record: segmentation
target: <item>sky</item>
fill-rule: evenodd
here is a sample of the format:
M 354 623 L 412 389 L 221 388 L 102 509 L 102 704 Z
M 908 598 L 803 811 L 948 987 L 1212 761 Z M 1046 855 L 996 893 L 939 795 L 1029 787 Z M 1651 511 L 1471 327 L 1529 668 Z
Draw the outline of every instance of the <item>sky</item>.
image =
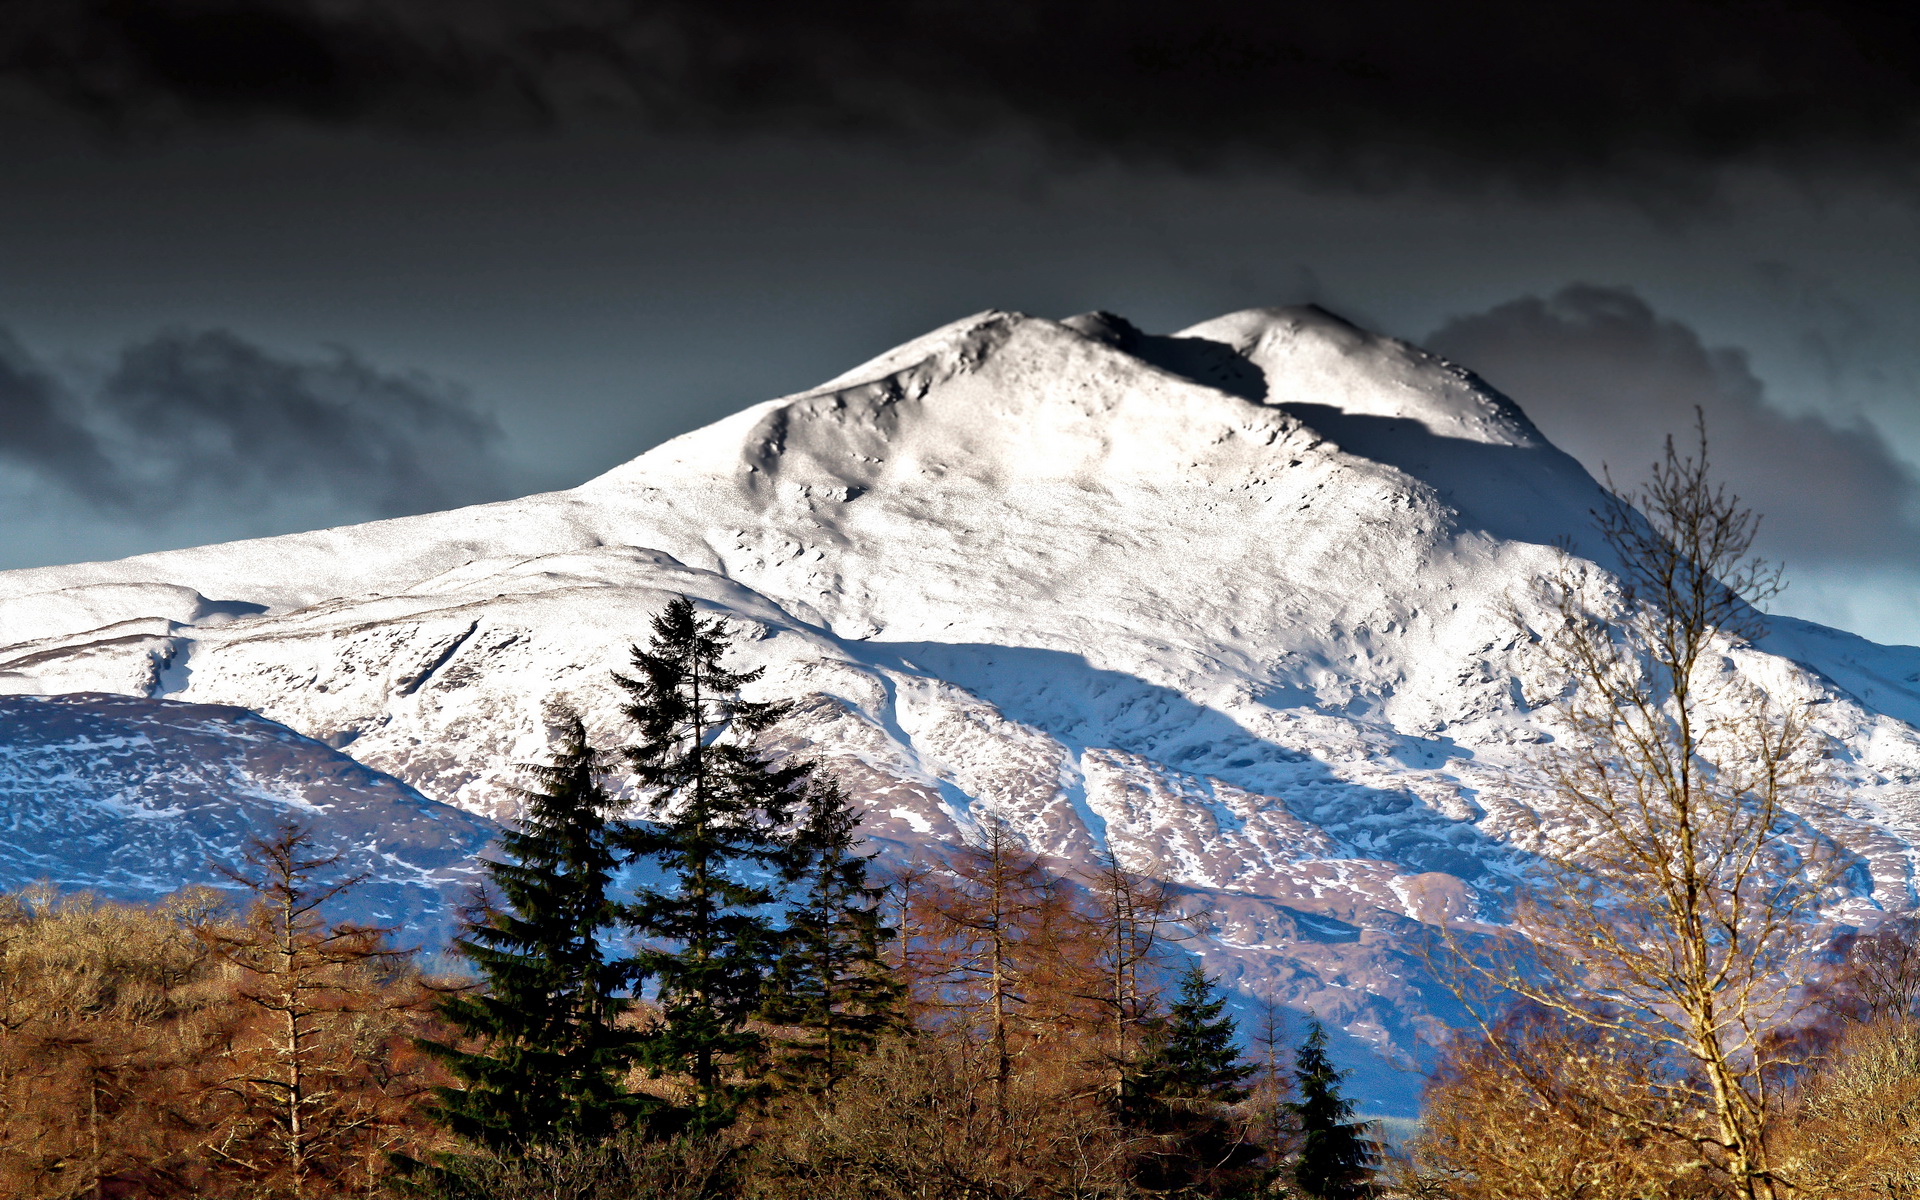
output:
M 989 307 L 1057 317 L 1104 308 L 1161 333 L 1242 307 L 1313 302 L 1474 368 L 1591 468 L 1631 480 L 1703 410 L 1719 475 L 1764 515 L 1762 549 L 1786 563 L 1791 586 L 1774 607 L 1890 642 L 1920 637 L 1920 22 L 1889 5 L 1246 3 L 744 3 L 737 0 L 13 0 L 0 40 L 0 568 L 72 561 L 404 514 L 571 485 L 746 404 L 802 389 L 930 328 Z

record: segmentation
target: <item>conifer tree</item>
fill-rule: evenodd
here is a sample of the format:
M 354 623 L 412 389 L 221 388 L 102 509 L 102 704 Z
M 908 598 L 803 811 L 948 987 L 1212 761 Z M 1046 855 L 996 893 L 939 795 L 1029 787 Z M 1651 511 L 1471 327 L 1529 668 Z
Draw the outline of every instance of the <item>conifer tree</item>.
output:
M 1297 1122 L 1294 1115 L 1291 1047 L 1287 1045 L 1285 1014 L 1273 993 L 1269 991 L 1260 998 L 1259 1022 L 1250 1042 L 1256 1069 L 1251 1090 L 1257 1135 L 1276 1174 L 1279 1170 L 1278 1164 L 1290 1159 L 1297 1148 Z
M 220 1088 L 240 1100 L 241 1116 L 204 1147 L 205 1157 L 249 1176 L 267 1192 L 299 1200 L 322 1191 L 348 1171 L 372 1115 L 353 1083 L 352 1025 L 379 1015 L 382 1001 L 368 979 L 401 964 L 410 954 L 387 945 L 388 929 L 325 922 L 322 913 L 327 904 L 366 880 L 365 873 L 333 878 L 344 856 L 319 850 L 309 829 L 286 821 L 271 834 L 248 839 L 245 870 L 219 869 L 255 897 L 245 920 L 237 926 L 207 923 L 193 933 L 215 956 L 240 969 L 236 1000 L 263 1016 L 262 1042 L 239 1038 L 226 1049 Z M 102 1195 L 97 1177 L 92 1192 Z
M 643 1057 L 651 1071 L 683 1073 L 692 1079 L 695 1101 L 679 1118 L 690 1132 L 707 1132 L 727 1124 L 754 1088 L 736 1077 L 765 1056 L 765 1038 L 747 1024 L 761 1007 L 765 984 L 784 942 L 768 909 L 779 897 L 770 877 L 786 871 L 790 855 L 780 831 L 808 780 L 809 768 L 798 761 L 773 762 L 755 742 L 787 712 L 785 705 L 744 701 L 737 693 L 762 673 L 729 671 L 721 662 L 731 643 L 723 618 L 700 618 L 689 600 L 679 596 L 655 619 L 649 648 L 633 647 L 634 677 L 615 676 L 632 700 L 623 710 L 639 728 L 640 740 L 626 751 L 651 817 L 628 828 L 622 845 L 638 859 L 651 859 L 665 879 L 662 886 L 642 886 L 626 909 L 626 923 L 644 946 L 635 956 L 637 978 L 653 986 L 661 1018 L 643 1034 Z
M 1068 922 L 1067 896 L 1062 884 L 1001 820 L 990 816 L 980 822 L 981 845 L 959 848 L 948 865 L 946 880 L 924 889 L 921 905 L 925 911 L 923 961 L 939 1007 L 966 1014 L 968 1022 L 980 1027 L 992 1065 L 993 1111 L 997 1120 L 1006 1120 L 1020 1033 L 1046 1025 L 1037 1003 L 1048 990 L 1038 978 L 1060 962 L 1059 936 Z
M 887 888 L 870 882 L 868 870 L 873 854 L 858 855 L 860 813 L 851 807 L 835 781 L 816 774 L 809 783 L 804 816 L 791 841 L 787 879 L 795 894 L 787 909 L 786 948 L 771 982 L 766 1019 L 804 1030 L 804 1039 L 789 1047 L 784 1072 L 790 1081 L 829 1091 L 847 1074 L 854 1056 L 871 1049 L 882 1032 L 899 1023 L 903 987 L 883 962 L 884 945 L 897 934 L 883 919 L 882 900 Z
M 1137 1165 L 1136 1182 L 1148 1193 L 1188 1194 L 1198 1190 L 1231 1192 L 1252 1183 L 1259 1148 L 1242 1136 L 1225 1111 L 1249 1094 L 1243 1085 L 1259 1068 L 1240 1059 L 1234 1019 L 1224 1014 L 1225 1002 L 1202 966 L 1196 964 L 1180 976 L 1179 997 L 1153 1031 L 1148 1056 L 1123 1097 L 1120 1116 L 1127 1125 L 1158 1140 L 1160 1148 Z
M 1198 963 L 1181 975 L 1179 999 L 1171 1007 L 1147 1075 L 1154 1090 L 1161 1097 L 1235 1104 L 1248 1095 L 1242 1084 L 1258 1070 L 1257 1066 L 1242 1060 L 1236 1037 L 1236 1022 L 1224 1014 L 1225 998 L 1215 993 L 1214 982 Z
M 443 1043 L 422 1042 L 464 1085 L 440 1089 L 434 1115 L 453 1132 L 493 1151 L 512 1153 L 530 1146 L 602 1138 L 649 1112 L 656 1101 L 627 1091 L 622 1079 L 636 1058 L 636 1034 L 619 1023 L 628 1008 L 629 964 L 610 955 L 606 940 L 618 927 L 619 909 L 609 890 L 619 864 L 613 801 L 601 784 L 601 769 L 578 716 L 565 712 L 550 764 L 524 767 L 535 786 L 519 791 L 526 805 L 518 825 L 499 839 L 500 858 L 487 864 L 493 895 L 470 917 L 454 947 L 480 971 L 485 990 L 450 996 L 439 1013 L 461 1032 L 485 1043 L 471 1053 Z
M 1368 1136 L 1369 1123 L 1353 1121 L 1354 1102 L 1341 1096 L 1340 1085 L 1348 1073 L 1335 1069 L 1327 1053 L 1327 1035 L 1319 1020 L 1310 1020 L 1308 1034 L 1296 1050 L 1295 1070 L 1300 1100 L 1292 1106 L 1298 1118 L 1303 1146 L 1295 1167 L 1295 1180 L 1304 1191 L 1320 1200 L 1348 1200 L 1373 1195 L 1373 1168 L 1377 1160 L 1375 1145 Z

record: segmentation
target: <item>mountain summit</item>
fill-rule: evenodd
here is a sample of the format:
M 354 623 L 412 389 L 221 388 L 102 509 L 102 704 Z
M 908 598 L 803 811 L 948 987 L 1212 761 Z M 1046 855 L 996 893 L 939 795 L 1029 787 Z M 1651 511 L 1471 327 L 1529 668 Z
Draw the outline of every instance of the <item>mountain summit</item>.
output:
M 1405 1060 L 1446 1007 L 1408 948 L 1424 921 L 1494 919 L 1520 860 L 1519 817 L 1542 801 L 1527 749 L 1549 735 L 1545 706 L 1561 689 L 1525 630 L 1530 580 L 1558 563 L 1557 542 L 1588 554 L 1599 487 L 1513 404 L 1460 367 L 1311 307 L 1242 311 L 1163 337 L 1101 312 L 1058 322 L 994 311 L 948 325 L 806 392 L 764 403 L 671 441 L 573 490 L 369 525 L 0 576 L 0 691 L 95 692 L 246 707 L 449 804 L 509 816 L 511 765 L 542 753 L 549 701 L 570 700 L 602 739 L 619 737 L 613 669 L 668 597 L 685 593 L 747 631 L 742 657 L 769 668 L 762 690 L 802 702 L 787 734 L 841 776 L 888 853 L 972 837 L 983 814 L 999 816 L 1038 850 L 1075 862 L 1103 846 L 1204 896 L 1217 920 L 1198 950 L 1234 987 L 1314 1011 L 1387 1061 Z M 1727 647 L 1728 664 L 1779 693 L 1815 699 L 1845 787 L 1817 823 L 1859 860 L 1836 920 L 1912 907 L 1920 807 L 1920 653 L 1778 619 L 1760 645 Z M 1371 1085 L 1383 1103 L 1414 1085 L 1383 1073 Z

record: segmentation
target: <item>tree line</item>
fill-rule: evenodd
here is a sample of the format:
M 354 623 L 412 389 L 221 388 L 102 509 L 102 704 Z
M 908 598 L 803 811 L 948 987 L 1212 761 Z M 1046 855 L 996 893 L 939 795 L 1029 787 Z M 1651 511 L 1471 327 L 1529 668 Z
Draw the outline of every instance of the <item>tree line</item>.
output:
M 632 742 L 596 750 L 577 715 L 556 711 L 548 761 L 528 768 L 520 819 L 502 836 L 453 945 L 465 970 L 436 978 L 390 945 L 391 930 L 325 922 L 322 909 L 357 883 L 296 824 L 255 839 L 234 879 L 254 900 L 237 918 L 207 889 L 147 909 L 31 890 L 0 911 L 0 1192 L 23 1197 L 325 1197 L 391 1195 L 466 1200 L 554 1197 L 1056 1197 L 1369 1195 L 1376 1149 L 1347 1099 L 1317 1023 L 1295 1053 L 1271 1004 L 1248 1058 L 1215 980 L 1180 948 L 1198 919 L 1169 884 L 1106 859 L 1078 876 L 1058 871 L 999 822 L 983 821 L 977 843 L 880 873 L 861 843 L 858 813 L 826 772 L 765 745 L 787 709 L 741 697 L 758 674 L 729 669 L 726 624 L 675 599 L 620 677 Z

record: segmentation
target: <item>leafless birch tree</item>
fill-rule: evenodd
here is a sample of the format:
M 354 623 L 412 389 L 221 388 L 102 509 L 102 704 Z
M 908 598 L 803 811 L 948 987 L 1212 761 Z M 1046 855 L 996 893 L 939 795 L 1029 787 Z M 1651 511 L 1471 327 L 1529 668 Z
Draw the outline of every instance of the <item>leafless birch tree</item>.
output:
M 1764 1135 L 1776 1101 L 1771 1033 L 1790 1016 L 1791 989 L 1816 949 L 1807 926 L 1838 861 L 1792 810 L 1819 768 L 1820 752 L 1803 704 L 1768 693 L 1737 671 L 1729 655 L 1765 631 L 1758 606 L 1780 589 L 1779 572 L 1751 553 L 1758 518 L 1709 476 L 1704 423 L 1696 452 L 1667 451 L 1643 486 L 1626 490 L 1609 483 L 1599 531 L 1616 557 L 1620 594 L 1609 596 L 1607 579 L 1568 556 L 1559 574 L 1539 582 L 1548 617 L 1538 634 L 1565 684 L 1554 741 L 1540 756 L 1552 798 L 1530 832 L 1539 870 L 1513 915 L 1526 949 L 1503 966 L 1479 967 L 1510 993 L 1612 1035 L 1642 1039 L 1677 1064 L 1661 1085 L 1690 1097 L 1710 1119 L 1664 1130 L 1693 1144 L 1705 1171 L 1724 1174 L 1738 1196 L 1771 1198 L 1789 1190 L 1769 1161 Z

